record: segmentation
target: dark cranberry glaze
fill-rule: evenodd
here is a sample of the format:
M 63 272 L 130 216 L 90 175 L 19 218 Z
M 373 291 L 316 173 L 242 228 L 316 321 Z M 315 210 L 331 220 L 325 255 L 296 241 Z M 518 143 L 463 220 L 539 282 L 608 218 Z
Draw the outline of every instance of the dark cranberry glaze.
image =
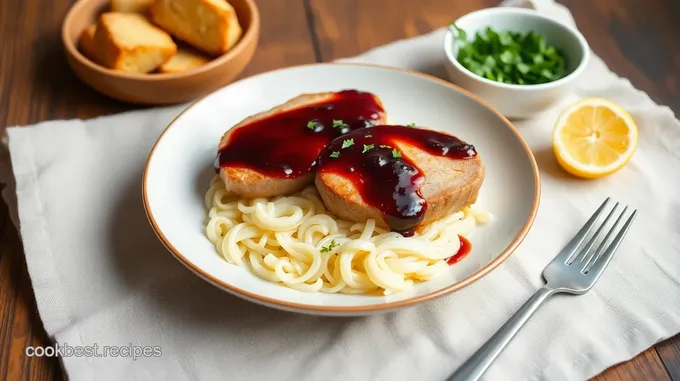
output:
M 453 136 L 430 130 L 400 126 L 381 125 L 354 130 L 333 140 L 320 155 L 318 161 L 318 172 L 323 173 L 335 173 L 351 182 L 367 204 L 376 208 L 382 212 L 386 222 L 391 229 L 407 236 L 413 234 L 414 230 L 422 220 L 427 209 L 427 204 L 420 191 L 424 178 L 423 174 L 414 161 L 398 148 L 400 143 L 418 148 L 434 156 L 443 156 L 458 160 L 463 160 L 475 157 L 477 153 L 474 147 Z
M 215 163 L 216 170 L 225 166 L 250 169 L 267 176 L 278 178 L 295 178 L 308 174 L 314 170 L 318 156 L 325 146 L 335 138 L 350 131 L 375 125 L 384 115 L 384 110 L 376 97 L 370 93 L 353 90 L 345 90 L 333 94 L 331 98 L 318 103 L 280 112 L 240 127 L 233 132 L 227 144 L 219 150 Z
M 459 262 L 469 254 L 471 250 L 472 246 L 471 242 L 464 237 L 459 235 L 460 241 L 460 246 L 458 252 L 449 258 L 446 262 L 450 265 L 452 265 Z

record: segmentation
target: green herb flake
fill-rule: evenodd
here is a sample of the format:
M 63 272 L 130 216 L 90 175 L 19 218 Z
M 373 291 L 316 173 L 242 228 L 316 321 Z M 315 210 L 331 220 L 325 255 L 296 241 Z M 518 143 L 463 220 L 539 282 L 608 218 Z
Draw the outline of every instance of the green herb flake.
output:
M 333 152 L 328 156 L 331 158 L 338 158 L 340 156 L 340 152 L 339 151 L 335 151 Z
M 394 150 L 393 148 L 392 153 L 393 158 L 400 158 L 402 157 L 402 153 L 399 151 L 395 149 Z
M 320 250 L 320 253 L 327 253 L 332 251 L 335 247 L 339 246 L 333 239 L 327 246 L 323 246 Z
M 312 120 L 307 123 L 307 128 L 313 130 L 322 125 L 317 121 L 315 120 Z
M 391 146 L 387 145 L 381 145 L 378 147 L 383 148 L 392 148 Z
M 354 139 L 347 139 L 345 140 L 344 140 L 341 148 L 344 149 L 348 148 L 354 145 Z
M 370 150 L 375 148 L 374 145 L 375 144 L 365 145 L 364 143 L 363 148 L 362 154 L 363 153 L 365 153 L 369 151 Z
M 333 120 L 332 125 L 333 128 L 344 128 L 348 125 L 341 120 Z
M 523 33 L 502 30 L 498 31 L 489 27 L 470 36 L 452 22 L 450 27 L 455 37 L 458 50 L 456 58 L 467 70 L 479 76 L 496 82 L 512 84 L 529 85 L 552 82 L 561 78 L 568 74 L 566 68 L 566 59 L 562 51 L 556 47 L 548 44 L 543 36 L 535 32 Z
M 522 62 L 521 62 L 517 64 L 517 70 L 522 74 L 527 74 L 530 70 L 530 66 Z
M 512 52 L 508 50 L 504 50 L 499 56 L 499 60 L 504 64 L 510 64 L 514 61 L 515 57 Z
M 455 23 L 456 22 L 452 22 L 450 25 L 450 27 L 454 30 L 456 34 L 456 38 L 461 41 L 467 41 L 467 33 L 463 30 L 458 27 Z

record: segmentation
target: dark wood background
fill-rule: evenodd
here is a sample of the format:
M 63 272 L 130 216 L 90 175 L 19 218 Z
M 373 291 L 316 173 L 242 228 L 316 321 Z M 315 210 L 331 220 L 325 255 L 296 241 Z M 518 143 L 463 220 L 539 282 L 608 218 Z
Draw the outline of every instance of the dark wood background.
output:
M 350 56 L 392 41 L 429 32 L 472 10 L 497 5 L 496 0 L 258 0 L 262 21 L 261 42 L 253 60 L 241 77 L 277 68 Z M 61 22 L 74 0 L 0 0 L 0 128 L 54 119 L 87 118 L 129 110 L 136 107 L 108 99 L 92 90 L 78 80 L 67 65 L 59 38 Z M 676 41 L 680 33 L 680 1 L 674 0 L 559 0 L 572 11 L 579 27 L 595 52 L 619 75 L 629 78 L 636 87 L 648 93 L 656 102 L 670 106 L 676 112 L 680 111 L 680 44 Z M 37 313 L 21 245 L 16 231 L 7 215 L 7 207 L 0 201 L 0 380 L 47 380 L 63 378 L 58 361 L 52 358 L 30 358 L 23 355 L 27 345 L 50 345 Z M 680 380 L 680 335 L 649 349 L 630 361 L 610 368 L 595 380 Z

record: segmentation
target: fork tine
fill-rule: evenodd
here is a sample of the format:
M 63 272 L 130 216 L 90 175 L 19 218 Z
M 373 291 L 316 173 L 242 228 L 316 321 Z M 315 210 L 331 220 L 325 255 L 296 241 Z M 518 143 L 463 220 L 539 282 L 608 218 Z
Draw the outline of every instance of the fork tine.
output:
M 629 217 L 621 229 L 603 253 L 599 256 L 599 252 L 602 251 L 606 244 L 606 240 L 602 242 L 602 243 L 598 249 L 598 256 L 593 258 L 593 263 L 589 269 L 586 265 L 583 272 L 589 274 L 593 273 L 594 279 L 596 281 L 607 266 L 623 240 L 631 226 L 637 214 L 637 210 L 634 210 Z M 610 232 L 615 229 L 619 221 L 617 221 Z M 626 210 L 624 209 L 619 219 L 622 217 Z
M 610 238 L 616 231 L 620 222 L 628 209 L 628 206 L 626 206 L 614 223 L 598 247 L 598 248 L 582 268 L 583 273 L 587 273 L 594 263 L 601 255 L 603 251 L 607 248 L 607 244 Z
M 582 243 L 609 202 L 610 198 L 608 196 L 605 200 L 585 224 L 572 239 L 560 252 L 552 262 L 558 262 L 567 263 L 572 257 L 578 248 Z
M 593 257 L 593 253 L 595 253 L 595 250 L 589 254 L 595 243 L 597 239 L 601 234 L 604 229 L 618 207 L 620 202 L 616 202 L 616 203 L 605 219 L 593 235 L 586 245 L 584 249 L 580 250 L 578 255 L 573 258 L 575 259 L 571 262 L 578 260 L 582 263 L 585 259 L 588 263 Z

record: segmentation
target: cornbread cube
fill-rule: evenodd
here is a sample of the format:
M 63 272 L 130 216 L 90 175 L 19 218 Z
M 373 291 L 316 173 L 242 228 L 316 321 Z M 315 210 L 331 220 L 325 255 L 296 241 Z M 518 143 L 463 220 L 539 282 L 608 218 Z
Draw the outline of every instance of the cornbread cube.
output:
M 139 14 L 131 13 L 113 13 L 104 13 L 100 18 L 94 37 L 94 43 L 98 52 L 96 56 L 100 58 L 102 65 L 115 70 L 132 73 L 146 73 L 151 72 L 170 59 L 177 52 L 177 47 L 170 36 L 164 31 L 151 24 L 148 20 Z
M 169 60 L 161 65 L 159 68 L 159 73 L 176 73 L 186 71 L 203 65 L 209 62 L 211 59 L 191 48 L 180 46 L 176 54 Z
M 226 0 L 157 0 L 150 6 L 150 14 L 153 22 L 174 36 L 211 55 L 220 55 L 230 50 L 238 41 L 243 32 L 234 9 Z
M 95 62 L 99 63 L 99 59 L 96 57 L 97 51 L 94 44 L 94 37 L 96 30 L 96 24 L 93 24 L 84 29 L 79 38 L 78 43 L 80 51 L 89 59 Z
M 110 0 L 110 10 L 113 12 L 118 12 L 135 13 L 146 14 L 150 5 L 155 1 L 153 0 Z

